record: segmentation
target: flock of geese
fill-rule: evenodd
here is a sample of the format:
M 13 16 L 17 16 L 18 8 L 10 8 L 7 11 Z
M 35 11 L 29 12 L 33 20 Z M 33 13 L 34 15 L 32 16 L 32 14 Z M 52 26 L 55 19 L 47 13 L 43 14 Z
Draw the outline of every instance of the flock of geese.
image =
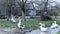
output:
M 49 28 L 45 27 L 45 24 L 39 23 L 41 25 L 39 27 L 41 31 L 47 31 L 47 29 Z M 23 29 L 26 27 L 22 24 L 21 20 L 22 21 L 20 18 L 18 25 L 17 24 L 18 28 Z M 55 20 L 53 24 L 52 22 L 52 26 L 51 24 L 50 28 L 53 29 L 58 27 L 58 25 Z M 13 17 L 11 20 L 12 22 L 16 22 L 16 19 L 15 21 Z
M 48 29 L 49 28 L 45 27 L 45 24 L 39 23 L 41 25 L 40 28 L 41 31 L 47 31 Z M 54 23 L 51 23 L 53 24 L 49 27 L 52 29 L 58 28 L 58 25 L 55 20 Z

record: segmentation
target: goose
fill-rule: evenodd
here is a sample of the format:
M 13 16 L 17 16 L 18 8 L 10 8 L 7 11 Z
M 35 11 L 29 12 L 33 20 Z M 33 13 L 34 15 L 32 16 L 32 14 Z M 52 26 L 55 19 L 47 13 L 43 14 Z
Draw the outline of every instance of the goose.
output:
M 53 22 L 50 28 L 57 28 L 58 27 L 58 23 L 57 25 L 55 20 L 54 23 Z
M 11 22 L 14 22 L 15 24 L 16 20 L 14 20 L 14 17 L 11 17 Z
M 45 31 L 47 31 L 47 27 L 46 29 L 45 24 L 39 23 L 41 26 L 40 25 L 40 30 L 44 32 Z M 43 26 L 44 26 L 44 27 L 43 28 Z
M 20 19 L 18 25 L 18 29 L 19 27 L 22 31 L 25 27 L 22 25 L 21 19 Z

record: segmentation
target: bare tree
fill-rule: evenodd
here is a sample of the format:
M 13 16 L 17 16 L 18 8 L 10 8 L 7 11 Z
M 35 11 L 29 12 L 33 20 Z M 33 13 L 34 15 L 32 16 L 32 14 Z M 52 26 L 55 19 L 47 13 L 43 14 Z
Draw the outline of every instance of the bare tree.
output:
M 26 20 L 25 16 L 26 8 L 26 4 L 27 0 L 19 0 L 21 1 L 17 3 L 19 4 L 21 11 L 22 9 L 22 17 L 25 21 Z
M 12 9 L 13 11 L 12 7 L 13 9 L 12 5 L 13 7 L 13 2 L 16 0 L 6 0 L 6 7 L 7 17 L 8 19 L 7 20 L 11 19 Z
M 51 20 L 52 18 L 50 16 L 49 10 L 53 9 L 50 7 L 55 7 L 53 6 L 52 5 L 52 3 L 55 1 L 51 2 L 50 1 L 51 0 L 39 0 L 41 1 L 38 0 L 34 3 L 38 5 L 38 11 L 40 8 L 41 12 L 41 15 L 40 15 L 44 21 L 44 19 L 46 19 Z M 51 6 L 50 4 L 51 3 Z M 48 6 L 49 6 L 49 7 L 48 8 Z

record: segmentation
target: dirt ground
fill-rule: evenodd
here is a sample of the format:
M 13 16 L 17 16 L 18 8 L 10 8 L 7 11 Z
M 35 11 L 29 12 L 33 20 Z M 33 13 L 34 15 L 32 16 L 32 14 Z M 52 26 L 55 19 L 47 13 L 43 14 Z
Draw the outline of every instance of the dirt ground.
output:
M 20 29 L 12 28 L 0 28 L 0 34 L 22 34 L 20 32 L 22 31 Z

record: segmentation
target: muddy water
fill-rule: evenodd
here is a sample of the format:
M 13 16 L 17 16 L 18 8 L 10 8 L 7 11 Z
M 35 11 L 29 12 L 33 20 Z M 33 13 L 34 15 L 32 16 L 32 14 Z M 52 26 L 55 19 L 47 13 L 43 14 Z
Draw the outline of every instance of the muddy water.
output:
M 53 29 L 49 29 L 47 30 L 49 31 L 45 32 L 40 31 L 40 29 L 37 29 L 30 32 L 25 32 L 25 34 L 55 34 L 60 31 L 60 26 L 57 28 Z M 12 28 L 0 28 L 0 34 L 21 34 L 20 29 Z
M 40 29 L 38 29 L 31 32 L 25 34 L 48 34 L 45 32 L 41 32 Z
M 48 31 L 47 32 L 43 32 L 38 29 L 36 30 L 34 30 L 31 32 L 25 34 L 58 34 L 56 33 L 60 31 L 60 26 L 57 27 L 59 28 L 52 29 L 48 29 Z

